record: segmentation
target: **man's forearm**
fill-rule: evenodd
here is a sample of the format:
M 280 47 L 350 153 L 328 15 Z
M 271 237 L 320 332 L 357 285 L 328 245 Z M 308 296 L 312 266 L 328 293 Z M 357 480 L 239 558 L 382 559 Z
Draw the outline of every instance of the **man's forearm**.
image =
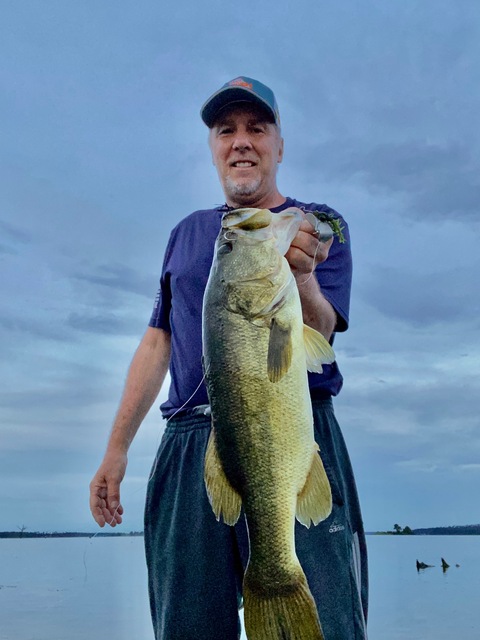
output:
M 128 373 L 122 398 L 112 429 L 107 448 L 107 452 L 112 451 L 126 453 L 143 420 L 157 397 L 168 370 L 170 357 L 170 335 L 161 329 L 148 328 L 134 356 Z
M 322 293 L 319 285 L 314 275 L 309 277 L 302 274 L 296 278 L 302 306 L 303 318 L 304 323 L 320 332 L 328 341 L 335 329 L 337 319 L 335 310 Z

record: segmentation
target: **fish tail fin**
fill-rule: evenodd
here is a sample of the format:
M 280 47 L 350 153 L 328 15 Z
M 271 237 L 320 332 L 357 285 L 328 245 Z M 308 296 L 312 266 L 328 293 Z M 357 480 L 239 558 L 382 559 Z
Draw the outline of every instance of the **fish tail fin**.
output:
M 245 631 L 249 640 L 324 640 L 323 634 L 315 602 L 308 586 L 306 577 L 300 568 L 301 573 L 294 582 L 283 587 L 270 590 L 266 588 L 256 589 L 253 584 L 249 584 L 248 571 L 245 577 L 243 590 Z

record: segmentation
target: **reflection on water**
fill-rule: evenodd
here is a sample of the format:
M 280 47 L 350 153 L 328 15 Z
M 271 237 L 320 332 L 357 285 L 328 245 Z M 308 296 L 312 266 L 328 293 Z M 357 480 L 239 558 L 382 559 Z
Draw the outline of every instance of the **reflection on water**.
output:
M 149 611 L 142 537 L 90 538 L 0 540 L 0 640 L 104 640 L 107 636 L 118 640 L 153 640 Z M 480 636 L 480 609 L 478 602 L 480 579 L 480 536 L 368 536 L 371 582 L 371 600 L 369 628 L 370 640 L 462 640 L 477 640 Z M 434 567 L 417 570 L 416 560 Z M 443 571 L 441 557 L 451 566 Z
M 113 637 L 117 640 L 153 640 L 146 585 L 146 572 L 143 549 L 143 538 L 132 537 L 118 538 L 98 538 L 85 538 L 0 540 L 0 585 L 15 585 L 15 589 L 0 589 L 0 640 L 97 640 Z
M 476 536 L 367 536 L 370 557 L 371 593 L 370 640 L 441 640 L 452 639 L 473 640 L 480 637 L 480 617 L 478 605 L 480 578 L 480 538 Z M 416 560 L 434 566 L 417 571 Z M 446 559 L 450 566 L 445 572 L 442 567 L 441 557 Z

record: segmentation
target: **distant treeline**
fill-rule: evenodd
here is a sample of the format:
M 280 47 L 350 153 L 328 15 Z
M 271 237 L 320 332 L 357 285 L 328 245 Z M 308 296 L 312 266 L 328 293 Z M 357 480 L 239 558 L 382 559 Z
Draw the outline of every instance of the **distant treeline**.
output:
M 411 529 L 409 526 L 402 527 L 397 524 L 395 524 L 392 531 L 383 531 L 373 532 L 373 534 L 382 535 L 480 535 L 480 524 L 470 525 L 461 525 L 444 527 L 424 528 Z
M 448 527 L 424 528 L 414 529 L 413 532 L 414 535 L 480 535 L 480 523 L 475 525 L 452 526 Z
M 87 537 L 114 537 L 137 536 L 143 536 L 143 531 L 133 531 L 125 533 L 123 532 L 100 532 L 96 533 L 76 532 L 36 532 L 17 531 L 13 532 L 0 532 L 0 538 L 64 538 Z

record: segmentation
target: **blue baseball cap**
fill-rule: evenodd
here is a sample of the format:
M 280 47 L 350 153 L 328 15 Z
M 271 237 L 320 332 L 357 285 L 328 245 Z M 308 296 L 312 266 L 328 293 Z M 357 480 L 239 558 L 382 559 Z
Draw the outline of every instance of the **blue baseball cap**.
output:
M 271 89 L 262 83 L 246 76 L 240 76 L 226 83 L 205 102 L 201 109 L 201 117 L 205 124 L 211 129 L 214 124 L 215 118 L 219 111 L 231 103 L 247 101 L 262 106 L 271 115 L 276 125 L 280 126 L 280 119 L 277 102 Z

